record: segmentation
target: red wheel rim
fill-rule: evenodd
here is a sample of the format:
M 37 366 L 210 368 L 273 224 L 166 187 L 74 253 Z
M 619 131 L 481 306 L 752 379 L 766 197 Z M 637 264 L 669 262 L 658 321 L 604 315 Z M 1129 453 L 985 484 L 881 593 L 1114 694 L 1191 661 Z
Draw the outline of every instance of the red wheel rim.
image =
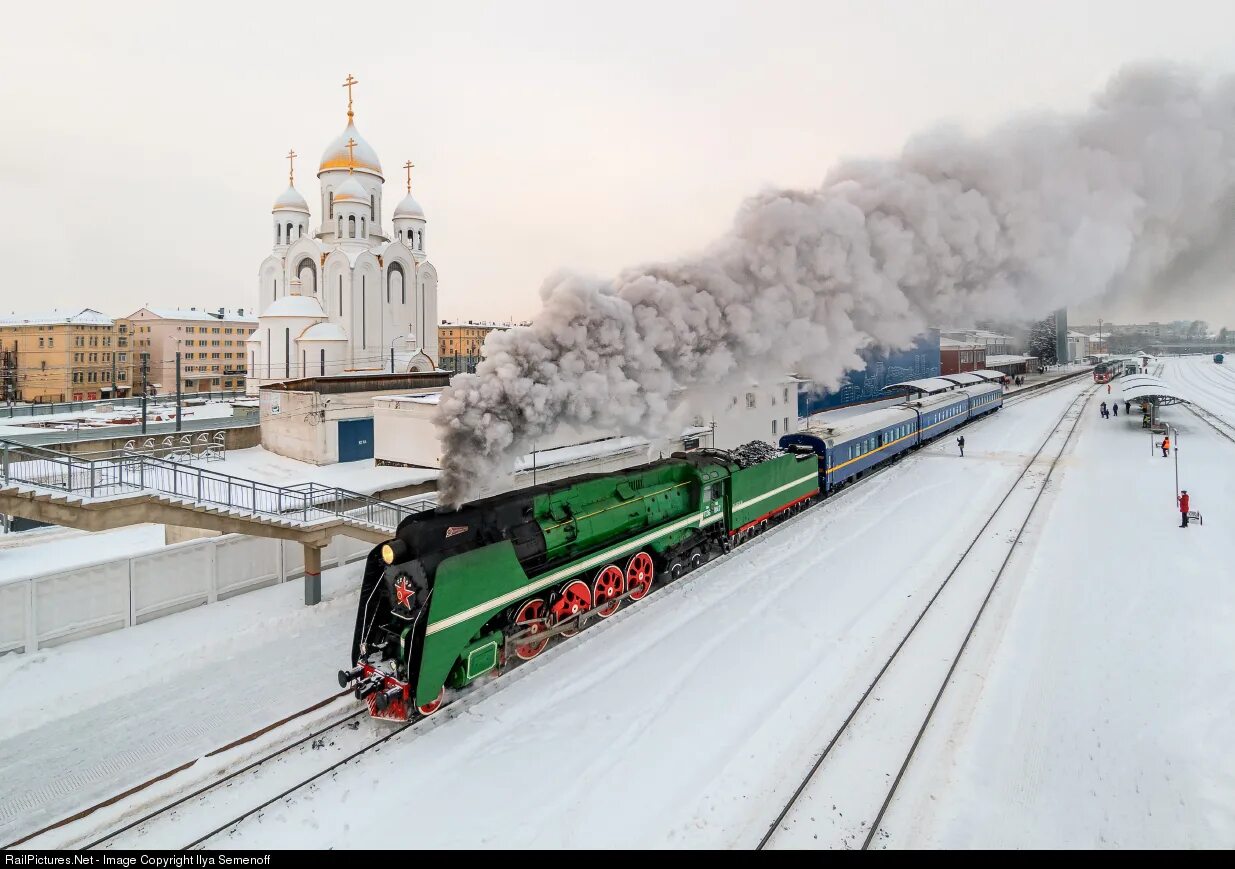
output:
M 529 632 L 533 634 L 541 633 L 548 630 L 547 618 L 548 606 L 543 599 L 537 598 L 525 602 L 519 610 L 515 620 L 519 633 Z M 516 656 L 523 660 L 529 660 L 537 656 L 547 647 L 549 640 L 545 639 L 516 646 L 515 651 Z
M 586 583 L 580 580 L 573 580 L 564 586 L 558 599 L 551 608 L 555 623 L 559 623 L 575 616 L 590 609 L 592 604 L 592 591 Z M 581 628 L 576 626 L 562 632 L 562 636 L 569 637 L 576 635 Z
M 626 573 L 626 587 L 630 594 L 630 599 L 634 601 L 640 600 L 650 591 L 654 576 L 654 566 L 651 556 L 645 552 L 640 552 L 632 556 L 628 563 Z
M 606 602 L 621 596 L 625 589 L 625 576 L 622 570 L 615 565 L 609 565 L 598 571 L 594 584 L 593 593 L 593 600 L 597 608 L 596 612 L 601 618 L 606 618 L 616 613 L 621 605 L 621 601 Z
M 427 716 L 431 715 L 441 707 L 444 697 L 444 687 L 436 699 L 428 704 L 417 707 L 417 711 L 423 716 Z

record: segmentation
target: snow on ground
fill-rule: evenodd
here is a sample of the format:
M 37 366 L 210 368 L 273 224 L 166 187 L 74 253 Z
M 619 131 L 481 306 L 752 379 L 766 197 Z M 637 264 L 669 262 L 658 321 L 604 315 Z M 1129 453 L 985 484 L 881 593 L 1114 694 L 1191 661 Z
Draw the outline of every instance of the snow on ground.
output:
M 0 842 L 6 842 L 124 790 L 322 700 L 338 690 L 333 674 L 347 660 L 363 561 L 322 572 L 323 604 L 304 607 L 302 582 L 293 581 L 122 630 L 29 654 L 0 656 L 0 769 L 4 770 L 0 798 Z
M 282 486 L 311 482 L 338 487 L 365 494 L 428 482 L 436 479 L 440 471 L 434 469 L 377 466 L 373 459 L 319 466 L 286 457 L 266 450 L 260 447 L 228 451 L 224 460 L 204 463 L 200 466 L 210 471 Z
M 1235 426 L 1235 366 L 1231 363 L 1217 364 L 1212 361 L 1212 355 L 1163 359 L 1162 379 L 1179 387 L 1184 395 L 1191 396 L 1200 406 L 1231 426 Z
M 213 847 L 369 847 L 390 837 L 390 805 L 414 820 L 415 847 L 751 847 L 878 670 L 940 579 L 1073 397 L 1091 384 L 1083 381 L 1018 404 L 966 429 L 967 456 L 956 457 L 950 437 L 865 481 L 696 574 L 551 651 L 488 695 L 404 734 L 211 841 Z M 890 845 L 1230 845 L 1235 839 L 1232 761 L 1225 747 L 1235 719 L 1229 538 L 1235 481 L 1235 448 L 1182 408 L 1166 411 L 1179 428 L 1205 527 L 1180 531 L 1172 506 L 1173 461 L 1149 456 L 1144 432 L 1130 422 L 1086 416 L 998 594 L 1008 598 L 974 641 L 886 821 Z M 300 608 L 297 582 L 27 657 L 0 657 L 0 732 L 22 729 L 0 743 L 8 800 L 0 795 L 0 834 L 34 827 L 327 696 L 350 637 L 360 564 L 326 574 L 327 604 Z
M 160 549 L 165 546 L 164 526 L 160 524 L 144 524 L 104 532 L 92 533 L 56 527 L 35 529 L 30 531 L 0 536 L 0 583 L 23 580 L 32 576 L 113 559 L 120 559 Z
M 378 755 L 350 765 L 211 842 L 216 846 L 367 847 L 390 833 L 386 807 L 395 804 L 416 821 L 416 847 L 752 846 L 791 791 L 825 737 L 834 731 L 918 611 L 925 591 L 934 585 L 1075 394 L 1090 384 L 1080 383 L 1013 407 L 966 430 L 969 456 L 957 458 L 950 437 L 851 489 L 675 587 L 589 631 L 577 645 L 561 645 L 544 665 L 421 737 L 393 739 Z M 476 824 L 478 793 L 492 795 Z
M 1231 528 L 1235 523 L 1235 448 L 1181 406 L 1165 407 L 1161 417 L 1180 432 L 1179 480 L 1204 516 L 1204 526 L 1181 529 L 1174 498 L 1174 459 L 1151 451 L 1138 416 L 1101 420 L 1091 408 L 1058 481 L 1022 545 L 1028 549 L 992 604 L 1011 616 L 982 626 L 905 781 L 906 798 L 895 802 L 885 821 L 892 847 L 1230 848 L 1235 842 L 1235 761 L 1229 749 L 1235 724 L 1235 566 L 1230 557 Z M 1205 366 L 1182 358 L 1166 361 L 1183 382 L 1199 383 Z M 1235 379 L 1212 395 L 1235 407 Z

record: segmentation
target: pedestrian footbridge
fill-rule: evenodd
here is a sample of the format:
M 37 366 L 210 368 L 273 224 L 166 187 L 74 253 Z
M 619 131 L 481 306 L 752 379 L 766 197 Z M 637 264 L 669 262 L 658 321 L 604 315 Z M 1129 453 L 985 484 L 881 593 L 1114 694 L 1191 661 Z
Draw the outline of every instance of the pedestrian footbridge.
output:
M 283 487 L 225 474 L 169 459 L 128 452 L 102 459 L 83 459 L 55 450 L 0 439 L 0 513 L 87 531 L 99 531 L 146 523 L 167 524 L 219 532 L 278 538 L 302 543 L 305 547 L 307 604 L 320 600 L 320 550 L 340 534 L 376 544 L 390 539 L 402 518 L 434 505 L 431 498 L 399 504 L 337 487 L 308 483 Z

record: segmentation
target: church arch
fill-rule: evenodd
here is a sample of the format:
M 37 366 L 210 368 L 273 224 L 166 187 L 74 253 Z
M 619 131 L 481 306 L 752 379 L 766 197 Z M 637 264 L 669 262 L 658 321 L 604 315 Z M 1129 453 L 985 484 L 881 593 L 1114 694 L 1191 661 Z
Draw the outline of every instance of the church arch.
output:
M 394 301 L 397 292 L 400 304 L 406 304 L 406 275 L 400 262 L 392 262 L 388 270 L 387 289 L 387 303 Z
M 315 295 L 317 291 L 317 273 L 316 264 L 312 258 L 308 257 L 303 257 L 297 264 L 294 274 L 301 281 L 302 289 L 302 293 L 308 295 Z
M 353 215 L 348 216 L 348 238 L 356 238 L 357 229 L 355 216 Z

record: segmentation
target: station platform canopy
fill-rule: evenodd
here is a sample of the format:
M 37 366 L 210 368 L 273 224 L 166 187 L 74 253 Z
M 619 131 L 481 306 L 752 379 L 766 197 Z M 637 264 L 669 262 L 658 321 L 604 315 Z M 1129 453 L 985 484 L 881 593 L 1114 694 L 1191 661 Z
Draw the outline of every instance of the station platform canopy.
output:
M 1123 399 L 1129 401 L 1151 400 L 1160 405 L 1167 405 L 1179 403 L 1191 403 L 1191 398 L 1181 393 L 1176 389 L 1158 378 L 1146 375 L 1130 375 L 1118 381 Z
M 986 378 L 980 376 L 973 372 L 960 372 L 960 373 L 941 375 L 940 379 L 948 380 L 958 385 L 970 385 L 988 382 Z
M 970 372 L 988 382 L 1001 382 L 1004 378 L 1009 376 L 1005 373 L 996 370 L 986 369 Z
M 885 386 L 881 391 L 888 392 L 906 390 L 926 394 L 933 394 L 943 392 L 957 387 L 957 383 L 937 377 L 913 380 Z

